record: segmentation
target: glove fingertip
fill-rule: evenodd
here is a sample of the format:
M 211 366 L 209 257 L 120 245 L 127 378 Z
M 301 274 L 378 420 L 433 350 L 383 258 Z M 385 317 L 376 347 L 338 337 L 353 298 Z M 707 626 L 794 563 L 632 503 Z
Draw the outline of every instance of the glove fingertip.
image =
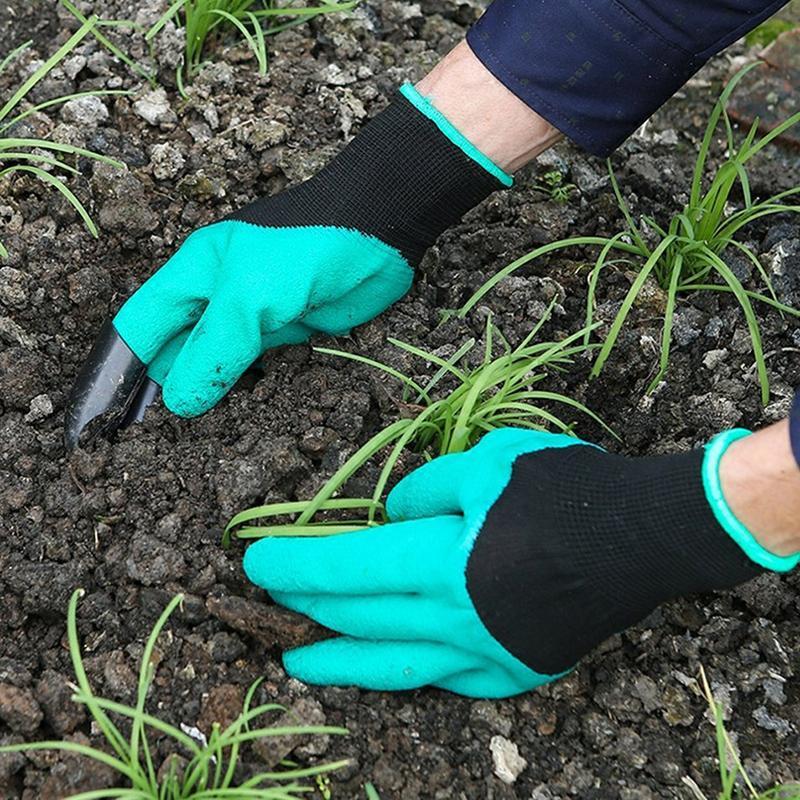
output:
M 306 683 L 320 683 L 319 670 L 315 667 L 317 660 L 314 651 L 314 644 L 301 647 L 295 648 L 284 652 L 282 656 L 282 663 L 287 674 L 291 677 Z

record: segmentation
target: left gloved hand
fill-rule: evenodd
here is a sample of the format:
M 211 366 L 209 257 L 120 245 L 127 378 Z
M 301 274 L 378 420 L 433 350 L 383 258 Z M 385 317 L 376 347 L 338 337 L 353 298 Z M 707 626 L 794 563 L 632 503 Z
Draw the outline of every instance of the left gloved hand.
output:
M 796 566 L 800 556 L 780 557 L 765 550 L 731 513 L 719 489 L 718 462 L 730 442 L 748 433 L 734 430 L 716 437 L 706 449 L 675 455 L 635 459 L 616 456 L 568 436 L 505 428 L 486 435 L 472 451 L 437 458 L 402 480 L 387 498 L 392 524 L 324 539 L 266 538 L 248 548 L 244 564 L 247 576 L 283 604 L 345 635 L 285 653 L 286 671 L 302 681 L 321 684 L 353 684 L 371 689 L 400 690 L 432 685 L 473 697 L 504 697 L 522 692 L 558 678 L 605 638 L 641 620 L 663 601 L 684 593 L 730 587 L 757 575 L 762 567 L 783 571 Z

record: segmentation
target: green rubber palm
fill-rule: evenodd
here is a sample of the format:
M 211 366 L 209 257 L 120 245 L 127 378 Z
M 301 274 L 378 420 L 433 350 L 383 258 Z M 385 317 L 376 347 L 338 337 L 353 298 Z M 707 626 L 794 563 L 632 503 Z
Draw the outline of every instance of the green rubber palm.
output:
M 395 249 L 357 231 L 331 227 L 271 228 L 231 219 L 193 232 L 176 254 L 127 301 L 114 320 L 114 327 L 139 359 L 150 366 L 149 375 L 162 385 L 164 402 L 171 411 L 182 416 L 197 416 L 215 405 L 241 375 L 267 348 L 306 341 L 312 333 L 342 334 L 377 315 L 409 290 L 413 270 Z
M 508 429 L 491 433 L 469 452 L 440 457 L 403 479 L 390 494 L 387 507 L 391 520 L 403 520 L 375 529 L 321 539 L 264 539 L 248 548 L 243 565 L 250 580 L 268 590 L 276 601 L 346 635 L 285 653 L 284 662 L 288 673 L 308 683 L 353 684 L 371 689 L 400 690 L 432 685 L 468 696 L 496 698 L 524 692 L 560 676 L 536 672 L 517 659 L 491 635 L 477 613 L 467 589 L 467 563 L 487 513 L 508 484 L 516 456 L 539 449 L 572 447 L 579 441 L 569 436 Z

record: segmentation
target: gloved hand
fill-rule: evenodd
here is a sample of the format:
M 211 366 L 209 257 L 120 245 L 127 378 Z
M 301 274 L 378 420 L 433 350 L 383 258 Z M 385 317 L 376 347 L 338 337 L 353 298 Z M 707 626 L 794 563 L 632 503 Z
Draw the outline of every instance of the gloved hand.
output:
M 721 493 L 717 463 L 730 442 L 748 433 L 734 430 L 715 438 L 706 449 L 683 454 L 633 459 L 614 455 L 568 436 L 505 428 L 486 435 L 470 452 L 437 458 L 403 479 L 388 497 L 388 513 L 393 522 L 382 527 L 323 539 L 266 538 L 249 547 L 243 564 L 249 579 L 267 590 L 276 601 L 344 635 L 285 653 L 284 664 L 290 675 L 313 684 L 351 684 L 378 690 L 405 690 L 429 684 L 469 696 L 493 698 L 517 694 L 558 678 L 605 638 L 643 619 L 660 603 L 681 594 L 730 587 L 747 580 L 764 568 L 783 571 L 795 567 L 800 556 L 780 557 L 765 550 L 731 513 Z
M 304 341 L 314 332 L 342 334 L 375 316 L 406 293 L 412 282 L 412 269 L 439 235 L 493 191 L 513 181 L 467 141 L 411 85 L 405 85 L 392 104 L 372 122 L 316 177 L 279 195 L 259 200 L 224 220 L 194 232 L 172 258 L 133 295 L 103 331 L 78 379 L 67 413 L 67 441 L 72 445 L 89 420 L 109 410 L 120 416 L 138 390 L 148 366 L 150 377 L 163 387 L 163 402 L 176 414 L 189 417 L 203 413 L 219 401 L 249 365 L 270 347 Z

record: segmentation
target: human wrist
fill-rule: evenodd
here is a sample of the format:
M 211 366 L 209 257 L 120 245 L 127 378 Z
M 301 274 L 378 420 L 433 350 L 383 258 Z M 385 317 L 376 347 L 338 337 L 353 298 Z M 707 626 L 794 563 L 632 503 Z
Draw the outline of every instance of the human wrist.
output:
M 550 147 L 562 137 L 561 133 L 505 87 L 479 60 L 465 41 L 455 48 L 427 75 L 415 87 L 425 97 L 476 147 L 506 172 L 513 173 Z
M 777 558 L 776 566 L 763 565 L 783 571 L 796 565 L 800 551 L 800 471 L 793 455 L 790 443 L 788 421 L 784 420 L 754 434 L 731 440 L 719 457 L 717 471 L 721 496 L 731 515 L 752 537 L 760 547 Z

